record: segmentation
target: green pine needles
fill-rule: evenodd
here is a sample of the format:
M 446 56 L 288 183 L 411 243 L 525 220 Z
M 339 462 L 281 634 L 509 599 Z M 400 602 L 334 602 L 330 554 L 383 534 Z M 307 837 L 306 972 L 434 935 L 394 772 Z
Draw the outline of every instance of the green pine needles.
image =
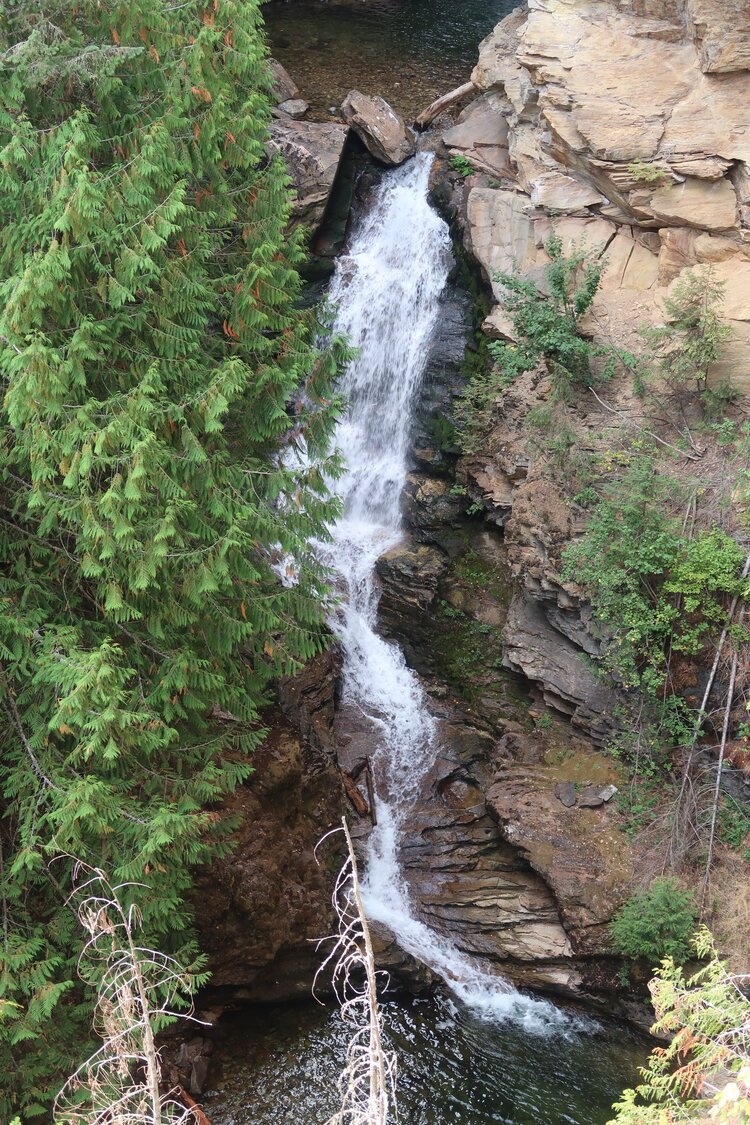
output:
M 43 1114 L 71 1059 L 82 1053 L 90 1003 L 74 982 L 75 922 L 65 904 L 70 872 L 61 852 L 110 870 L 114 882 L 137 882 L 147 938 L 197 967 L 185 898 L 192 866 L 226 846 L 227 823 L 210 807 L 249 774 L 251 753 L 261 736 L 257 711 L 270 680 L 297 668 L 324 645 L 325 580 L 308 544 L 337 513 L 324 481 L 338 466 L 324 456 L 339 407 L 331 389 L 345 350 L 339 341 L 321 350 L 316 313 L 299 311 L 301 241 L 286 236 L 290 187 L 283 167 L 266 149 L 269 80 L 258 0 L 190 0 L 167 7 L 157 0 L 46 0 L 6 7 L 0 21 L 0 678 L 2 757 L 0 767 L 0 1068 L 8 1080 L 0 1096 L 0 1119 Z M 277 571 L 293 556 L 294 581 L 281 582 Z M 305 444 L 306 459 L 285 457 L 287 448 Z
M 634 961 L 640 958 L 647 959 L 650 968 L 657 966 L 664 958 L 671 957 L 681 964 L 689 958 L 697 917 L 697 907 L 692 893 L 684 888 L 675 877 L 662 877 L 654 880 L 648 889 L 636 892 L 620 909 L 611 923 L 612 942 L 619 953 Z

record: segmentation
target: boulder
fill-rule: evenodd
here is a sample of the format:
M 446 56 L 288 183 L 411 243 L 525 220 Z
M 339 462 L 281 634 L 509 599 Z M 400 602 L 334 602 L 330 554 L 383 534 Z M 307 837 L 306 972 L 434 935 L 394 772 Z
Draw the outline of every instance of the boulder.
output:
M 558 907 L 543 880 L 521 859 L 515 847 L 504 842 L 485 805 L 485 793 L 494 776 L 492 762 L 493 740 L 470 725 L 467 717 L 455 713 L 440 722 L 439 753 L 411 811 L 402 848 L 404 874 L 420 916 L 435 931 L 446 936 L 491 972 L 494 963 L 502 974 L 520 982 L 575 993 L 580 985 L 582 967 L 573 961 L 570 941 L 560 921 Z
M 556 783 L 554 790 L 554 795 L 564 807 L 570 808 L 576 805 L 577 797 L 576 788 L 574 783 L 570 781 Z
M 337 174 L 348 132 L 345 126 L 334 123 L 324 123 L 297 121 L 285 115 L 276 119 L 270 126 L 270 147 L 284 157 L 294 188 L 294 197 L 293 213 L 296 221 L 312 227 L 316 226 L 322 218 Z
M 393 166 L 400 164 L 416 152 L 415 136 L 385 100 L 377 96 L 368 96 L 354 90 L 349 92 L 341 107 L 342 116 L 351 126 L 361 139 L 371 154 L 382 163 Z
M 509 158 L 507 121 L 504 115 L 505 101 L 498 94 L 489 93 L 474 101 L 459 117 L 458 123 L 442 133 L 443 141 L 448 148 L 469 160 L 475 170 L 484 172 L 494 178 L 515 180 L 515 174 Z
M 598 206 L 607 201 L 599 192 L 574 177 L 556 172 L 548 172 L 541 175 L 531 183 L 531 201 L 533 205 L 550 211 L 563 212 L 577 211 L 590 206 Z
M 268 63 L 272 78 L 272 87 L 278 104 L 289 100 L 296 99 L 299 94 L 299 88 L 284 67 L 277 59 L 269 58 Z
M 278 109 L 282 112 L 295 119 L 303 118 L 310 108 L 308 103 L 302 99 L 297 98 L 287 100 L 279 104 Z

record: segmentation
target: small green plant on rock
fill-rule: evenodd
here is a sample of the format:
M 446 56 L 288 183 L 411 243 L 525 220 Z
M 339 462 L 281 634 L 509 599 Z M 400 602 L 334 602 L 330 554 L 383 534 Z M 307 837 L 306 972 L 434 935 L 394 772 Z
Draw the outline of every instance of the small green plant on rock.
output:
M 650 185 L 654 185 L 664 180 L 666 176 L 665 171 L 654 164 L 641 160 L 637 160 L 627 165 L 627 170 L 629 174 L 636 182 Z
M 633 961 L 645 958 L 652 967 L 669 956 L 681 964 L 689 958 L 698 911 L 691 891 L 685 889 L 675 877 L 663 877 L 654 880 L 647 890 L 638 891 L 622 906 L 613 919 L 610 928 L 611 938 L 616 951 Z
M 459 173 L 462 177 L 467 178 L 472 175 L 475 171 L 474 167 L 469 159 L 465 156 L 461 154 L 453 154 L 450 159 L 450 164 L 453 170 Z

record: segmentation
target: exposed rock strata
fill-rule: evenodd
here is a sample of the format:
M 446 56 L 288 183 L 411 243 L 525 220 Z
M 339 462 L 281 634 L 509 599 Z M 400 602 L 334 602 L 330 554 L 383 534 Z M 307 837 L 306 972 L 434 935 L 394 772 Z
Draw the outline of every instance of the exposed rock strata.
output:
M 490 286 L 494 304 L 484 326 L 488 335 L 513 340 L 513 326 L 503 308 L 504 289 L 496 274 L 518 272 L 544 290 L 549 257 L 544 246 L 554 228 L 566 252 L 582 247 L 605 262 L 600 288 L 584 326 L 597 344 L 641 351 L 640 326 L 664 322 L 664 302 L 686 272 L 709 265 L 725 287 L 723 312 L 733 332 L 724 360 L 711 373 L 715 384 L 728 377 L 741 393 L 750 390 L 750 27 L 739 0 L 536 0 L 527 8 L 518 8 L 483 42 L 472 80 L 482 92 L 442 135 L 449 152 L 467 156 L 477 172 L 464 184 L 456 212 L 467 248 Z M 585 661 L 600 654 L 602 641 L 576 583 L 564 577 L 563 550 L 579 531 L 569 490 L 530 451 L 528 417 L 534 409 L 548 409 L 551 387 L 543 370 L 524 375 L 503 396 L 502 411 L 480 454 L 462 460 L 458 478 L 503 533 L 511 569 L 520 586 L 505 626 L 505 662 L 540 685 L 547 701 L 600 741 L 610 732 L 615 701 Z M 596 435 L 612 424 L 612 415 L 591 397 L 576 404 L 577 441 L 586 455 L 586 432 L 591 433 L 591 455 L 597 452 Z M 632 408 L 626 392 L 610 385 L 606 395 L 616 410 Z M 488 176 L 482 146 L 492 145 L 493 177 Z M 571 476 L 576 470 L 561 462 L 558 472 Z
M 409 817 L 402 855 L 403 869 L 421 917 L 434 929 L 516 982 L 570 995 L 596 995 L 614 987 L 615 965 L 609 950 L 608 924 L 618 905 L 627 897 L 634 877 L 632 853 L 623 834 L 621 815 L 609 800 L 620 781 L 612 761 L 597 754 L 588 740 L 574 737 L 564 723 L 536 726 L 529 700 L 502 669 L 500 636 L 506 621 L 511 587 L 496 584 L 504 566 L 502 545 L 496 533 L 465 530 L 464 549 L 453 558 L 443 548 L 408 537 L 379 561 L 382 584 L 381 617 L 384 629 L 401 643 L 411 664 L 425 674 L 440 721 L 437 758 Z M 571 646 L 570 667 L 560 670 L 561 690 L 586 695 L 575 679 L 586 671 Z M 558 634 L 546 651 L 536 638 L 529 642 L 535 658 L 560 662 L 564 644 Z M 442 538 L 438 517 L 431 525 L 429 500 L 414 532 L 421 537 L 430 526 L 435 544 Z M 561 785 L 573 790 L 567 809 L 556 796 Z M 565 700 L 555 698 L 555 710 L 565 710 Z M 592 677 L 591 692 L 605 690 Z M 440 681 L 447 678 L 450 690 L 447 696 Z M 362 731 L 352 741 L 360 748 Z
M 607 254 L 607 266 L 594 309 L 600 332 L 615 343 L 629 344 L 639 322 L 657 322 L 663 315 L 662 298 L 673 270 L 720 262 L 726 289 L 725 312 L 736 334 L 731 363 L 741 389 L 750 388 L 750 312 L 743 266 L 750 256 L 750 28 L 740 0 L 658 0 L 648 5 L 587 0 L 536 0 L 529 11 L 518 9 L 483 42 L 473 80 L 485 94 L 466 109 L 444 140 L 453 151 L 461 151 L 484 171 L 474 136 L 500 138 L 507 131 L 506 151 L 493 157 L 499 185 L 473 185 L 466 207 L 466 239 L 469 247 L 490 277 L 494 270 L 538 272 L 548 259 L 542 246 L 549 231 L 548 212 L 571 217 L 555 224 L 565 243 L 582 242 Z M 496 332 L 507 327 L 500 311 L 491 320 Z M 675 230 L 685 250 L 675 255 Z

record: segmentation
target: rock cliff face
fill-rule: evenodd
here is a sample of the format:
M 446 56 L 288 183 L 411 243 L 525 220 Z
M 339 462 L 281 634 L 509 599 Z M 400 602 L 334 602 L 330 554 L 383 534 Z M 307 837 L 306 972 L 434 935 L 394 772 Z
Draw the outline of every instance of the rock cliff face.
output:
M 553 228 L 567 250 L 583 247 L 606 262 L 601 284 L 584 328 L 597 344 L 639 351 L 643 346 L 639 328 L 664 322 L 664 300 L 685 273 L 709 264 L 724 287 L 723 314 L 733 331 L 724 359 L 711 374 L 715 385 L 730 377 L 735 391 L 750 392 L 750 23 L 742 0 L 535 0 L 508 16 L 482 44 L 472 79 L 481 93 L 442 135 L 449 152 L 467 157 L 476 171 L 453 199 L 465 243 L 491 288 L 493 305 L 484 327 L 489 335 L 512 340 L 512 326 L 502 307 L 503 290 L 495 273 L 517 271 L 544 287 L 548 256 L 544 248 Z M 542 686 L 547 701 L 600 741 L 607 736 L 615 700 L 581 658 L 598 655 L 601 642 L 579 590 L 561 577 L 561 551 L 576 533 L 576 516 L 563 487 L 529 452 L 528 413 L 550 402 L 550 381 L 539 371 L 525 374 L 504 396 L 502 416 L 477 457 L 463 459 L 458 475 L 492 521 L 503 528 L 510 566 L 520 586 L 506 625 L 506 663 Z M 579 433 L 590 434 L 592 450 L 617 411 L 632 408 L 626 391 L 615 384 L 607 389 L 611 412 L 592 397 L 574 407 Z
M 342 862 L 336 846 L 325 848 L 318 862 L 313 851 L 323 834 L 339 825 L 346 806 L 340 773 L 327 748 L 334 715 L 335 659 L 331 652 L 315 659 L 301 675 L 283 685 L 280 693 L 287 713 L 276 707 L 265 716 L 270 735 L 254 757 L 254 775 L 228 801 L 224 811 L 238 820 L 232 852 L 199 873 L 194 896 L 202 949 L 208 954 L 212 974 L 211 989 L 220 998 L 262 1001 L 308 997 L 320 959 L 314 942 L 330 930 L 332 914 L 330 900 L 332 881 Z
M 607 267 L 594 311 L 598 334 L 626 344 L 641 321 L 660 317 L 663 294 L 681 270 L 710 262 L 726 285 L 725 313 L 734 328 L 734 349 L 727 361 L 747 390 L 750 347 L 750 28 L 742 0 L 655 0 L 651 3 L 605 2 L 598 0 L 533 0 L 529 11 L 516 10 L 483 42 L 473 80 L 484 95 L 465 111 L 463 128 L 502 117 L 510 173 L 500 174 L 506 158 L 501 147 L 493 158 L 500 185 L 473 189 L 467 204 L 468 240 L 483 268 L 535 270 L 547 261 L 542 247 L 554 212 L 557 230 L 568 243 L 579 240 L 607 252 Z M 446 144 L 483 157 L 485 140 L 468 141 L 449 129 Z M 494 323 L 502 331 L 502 315 Z

